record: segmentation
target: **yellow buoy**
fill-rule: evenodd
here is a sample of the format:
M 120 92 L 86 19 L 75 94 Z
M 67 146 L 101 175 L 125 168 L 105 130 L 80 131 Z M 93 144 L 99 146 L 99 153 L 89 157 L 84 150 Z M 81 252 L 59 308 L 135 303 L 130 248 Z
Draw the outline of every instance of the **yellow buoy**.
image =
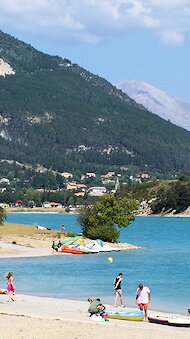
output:
M 112 263 L 113 262 L 113 258 L 112 257 L 108 257 L 107 261 L 108 259 L 108 263 Z

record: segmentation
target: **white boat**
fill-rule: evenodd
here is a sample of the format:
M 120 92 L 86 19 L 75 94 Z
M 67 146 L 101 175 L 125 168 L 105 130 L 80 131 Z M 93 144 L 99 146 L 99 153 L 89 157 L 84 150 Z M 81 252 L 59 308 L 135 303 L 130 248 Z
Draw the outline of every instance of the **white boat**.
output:
M 100 245 L 100 244 L 97 240 L 93 240 L 89 242 L 86 246 L 87 247 L 89 247 L 99 252 L 110 252 L 110 249 L 107 248 L 103 245 L 104 246 Z
M 96 240 L 92 240 L 84 246 L 87 248 L 93 250 L 97 252 L 106 252 L 119 251 L 122 249 L 118 248 L 112 247 L 108 244 L 103 242 L 102 240 L 98 239 Z
M 81 246 L 76 247 L 82 250 L 88 251 L 89 253 L 94 254 L 99 253 L 99 251 L 95 249 L 91 248 L 88 247 L 84 245 L 79 245 Z
M 74 246 L 78 249 L 82 251 L 88 251 L 88 253 L 93 253 L 91 254 L 95 253 L 99 253 L 99 251 L 93 248 L 91 248 L 83 244 L 77 243 L 73 243 L 72 246 Z
M 151 314 L 148 318 L 149 322 L 164 325 L 180 327 L 190 327 L 190 317 L 181 316 L 175 315 L 167 316 L 169 315 Z

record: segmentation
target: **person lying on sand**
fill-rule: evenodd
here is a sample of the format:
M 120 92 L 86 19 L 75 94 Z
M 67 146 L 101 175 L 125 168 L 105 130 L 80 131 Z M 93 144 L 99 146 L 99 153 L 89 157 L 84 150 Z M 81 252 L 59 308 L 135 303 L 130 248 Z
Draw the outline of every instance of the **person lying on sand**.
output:
M 7 294 L 7 290 L 5 289 L 1 289 L 0 287 L 0 294 Z

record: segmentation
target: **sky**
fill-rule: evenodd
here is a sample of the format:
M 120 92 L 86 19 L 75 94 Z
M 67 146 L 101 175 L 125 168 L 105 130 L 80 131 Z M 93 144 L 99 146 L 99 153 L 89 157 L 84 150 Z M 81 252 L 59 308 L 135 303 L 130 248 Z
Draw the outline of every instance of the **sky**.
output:
M 190 0 L 0 0 L 0 29 L 4 32 L 8 33 L 21 40 L 30 44 L 39 50 L 52 55 L 58 55 L 80 65 L 91 72 L 100 76 L 115 84 L 121 80 L 139 80 L 144 81 L 190 104 L 190 89 L 189 85 L 190 65 Z

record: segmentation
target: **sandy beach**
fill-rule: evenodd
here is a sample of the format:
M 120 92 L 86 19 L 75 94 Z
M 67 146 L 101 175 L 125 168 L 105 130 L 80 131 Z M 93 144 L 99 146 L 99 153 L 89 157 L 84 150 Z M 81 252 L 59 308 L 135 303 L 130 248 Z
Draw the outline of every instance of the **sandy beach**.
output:
M 165 339 L 190 338 L 190 328 L 184 328 L 169 327 L 150 323 L 145 321 L 139 322 L 125 321 L 110 319 L 109 322 L 97 322 L 91 319 L 87 311 L 89 306 L 88 302 L 82 301 L 69 300 L 37 297 L 35 296 L 17 295 L 15 301 L 11 303 L 6 302 L 6 296 L 0 295 L 0 339 L 10 339 L 23 338 L 34 339 L 43 338 L 50 339 L 55 337 L 73 339 L 105 338 L 114 339 L 122 339 L 126 338 L 133 339 Z M 108 308 L 112 307 L 107 305 Z M 132 310 L 128 308 L 126 310 Z

